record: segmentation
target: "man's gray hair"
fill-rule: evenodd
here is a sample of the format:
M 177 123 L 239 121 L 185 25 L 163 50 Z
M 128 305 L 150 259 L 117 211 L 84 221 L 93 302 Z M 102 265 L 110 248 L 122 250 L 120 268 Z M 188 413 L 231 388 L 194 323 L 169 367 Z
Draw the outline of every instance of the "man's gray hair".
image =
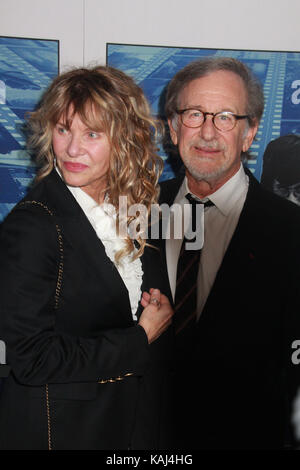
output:
M 181 92 L 191 81 L 208 75 L 216 71 L 226 71 L 233 72 L 241 78 L 244 84 L 248 99 L 246 113 L 249 117 L 249 123 L 250 127 L 259 122 L 262 116 L 264 107 L 264 98 L 262 86 L 258 80 L 247 66 L 238 60 L 230 57 L 215 57 L 211 58 L 200 59 L 192 62 L 178 72 L 169 83 L 167 91 L 165 107 L 165 114 L 168 119 L 174 119 L 178 106 L 178 99 Z

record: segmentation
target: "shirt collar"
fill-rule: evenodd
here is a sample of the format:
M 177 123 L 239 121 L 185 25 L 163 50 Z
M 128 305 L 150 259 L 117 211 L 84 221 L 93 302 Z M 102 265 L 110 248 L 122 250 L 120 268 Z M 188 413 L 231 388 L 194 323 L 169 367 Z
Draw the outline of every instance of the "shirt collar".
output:
M 233 175 L 226 183 L 208 197 L 203 199 L 203 203 L 208 199 L 212 201 L 218 210 L 226 217 L 234 207 L 239 200 L 241 196 L 247 192 L 249 183 L 249 179 L 244 170 L 242 163 L 238 171 L 238 172 Z M 189 190 L 188 183 L 186 175 L 182 184 L 175 201 L 176 202 L 182 201 L 186 194 L 189 193 L 194 194 Z M 198 197 L 195 195 L 196 199 Z

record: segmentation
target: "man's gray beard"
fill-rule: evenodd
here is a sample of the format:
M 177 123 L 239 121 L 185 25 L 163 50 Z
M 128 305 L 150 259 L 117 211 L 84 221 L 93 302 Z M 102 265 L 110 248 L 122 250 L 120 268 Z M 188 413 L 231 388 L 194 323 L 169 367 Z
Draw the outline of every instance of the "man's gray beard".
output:
M 185 166 L 188 171 L 196 181 L 213 181 L 219 178 L 224 172 L 227 168 L 227 164 L 226 160 L 221 166 L 212 171 L 208 172 L 204 172 L 199 169 L 198 169 L 188 161 L 183 161 L 183 162 Z

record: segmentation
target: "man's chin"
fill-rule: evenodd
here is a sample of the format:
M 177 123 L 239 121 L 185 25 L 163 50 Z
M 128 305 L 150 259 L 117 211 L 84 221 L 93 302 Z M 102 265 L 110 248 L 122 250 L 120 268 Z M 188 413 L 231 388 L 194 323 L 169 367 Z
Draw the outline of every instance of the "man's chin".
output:
M 213 181 L 219 178 L 224 172 L 224 168 L 216 168 L 212 169 L 206 168 L 202 168 L 188 167 L 189 166 L 186 167 L 191 176 L 197 181 L 203 181 L 201 180 L 209 181 Z

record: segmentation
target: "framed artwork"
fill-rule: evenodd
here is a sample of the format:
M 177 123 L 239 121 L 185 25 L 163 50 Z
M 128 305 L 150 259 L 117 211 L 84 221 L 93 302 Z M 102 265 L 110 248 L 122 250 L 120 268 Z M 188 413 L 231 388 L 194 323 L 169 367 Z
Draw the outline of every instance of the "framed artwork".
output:
M 265 100 L 265 109 L 256 139 L 250 149 L 251 158 L 248 162 L 248 167 L 260 182 L 262 174 L 264 152 L 269 142 L 286 134 L 300 134 L 300 52 L 265 51 L 174 47 L 135 45 L 107 43 L 107 64 L 120 69 L 132 76 L 144 91 L 152 107 L 153 113 L 163 117 L 164 99 L 164 94 L 168 83 L 175 73 L 190 62 L 199 58 L 210 56 L 229 56 L 244 62 L 253 72 L 263 85 Z M 164 147 L 160 145 L 159 153 L 164 160 L 164 170 L 161 180 L 172 178 L 176 172 L 176 166 Z
M 25 149 L 25 141 L 22 129 L 25 115 L 29 111 L 33 110 L 40 98 L 43 92 L 48 86 L 52 79 L 59 73 L 59 41 L 55 40 L 9 37 L 0 36 L 0 223 L 12 208 L 24 195 L 35 174 L 35 167 Z

